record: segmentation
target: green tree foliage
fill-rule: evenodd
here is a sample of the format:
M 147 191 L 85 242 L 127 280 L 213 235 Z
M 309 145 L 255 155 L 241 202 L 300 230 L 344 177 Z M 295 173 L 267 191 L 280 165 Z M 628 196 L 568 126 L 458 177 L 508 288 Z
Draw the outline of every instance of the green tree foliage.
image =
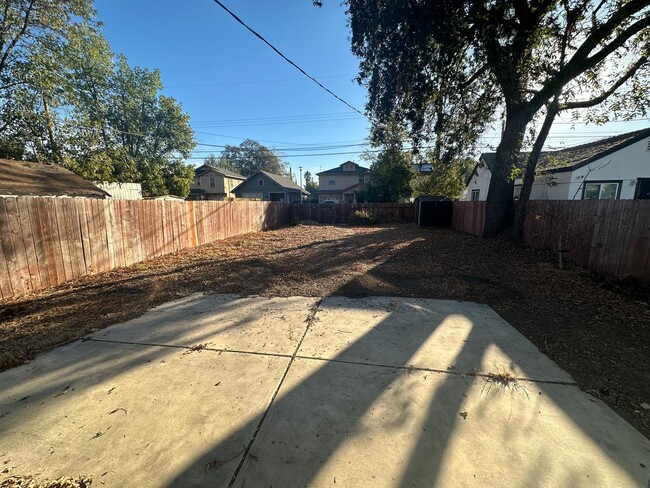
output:
M 363 201 L 375 203 L 385 203 L 396 202 L 401 198 L 410 197 L 412 193 L 411 180 L 415 175 L 414 171 L 411 164 L 412 156 L 397 148 L 390 148 L 378 153 L 370 167 L 370 171 L 369 180 L 358 193 L 358 198 Z
M 189 156 L 195 144 L 188 116 L 177 101 L 161 94 L 162 86 L 159 72 L 130 66 L 124 56 L 115 57 L 93 18 L 92 2 L 77 0 L 64 2 L 57 0 L 0 0 L 0 7 L 4 13 L 0 37 L 0 156 L 61 164 L 87 179 L 93 180 L 141 182 L 145 195 L 174 194 L 183 196 L 188 193 L 194 169 L 181 161 Z
M 615 104 L 632 104 L 637 113 L 645 113 L 648 75 L 647 51 L 650 34 L 650 8 L 647 0 L 589 2 L 580 0 L 519 0 L 496 2 L 477 0 L 390 0 L 379 2 L 368 0 L 347 0 L 352 36 L 352 51 L 361 58 L 360 78 L 369 88 L 368 110 L 379 128 L 404 120 L 416 142 L 432 132 L 436 135 L 437 160 L 451 159 L 463 151 L 461 146 L 473 141 L 494 116 L 496 107 L 502 108 L 505 120 L 503 135 L 497 149 L 487 201 L 485 235 L 494 235 L 507 220 L 513 186 L 512 175 L 528 126 L 538 113 L 554 102 L 567 109 L 578 108 L 584 109 L 608 99 L 619 89 Z
M 221 160 L 228 162 L 237 171 L 244 176 L 249 176 L 258 170 L 262 170 L 276 174 L 289 177 L 289 171 L 287 165 L 280 158 L 274 149 L 265 146 L 256 141 L 250 139 L 246 139 L 238 146 L 227 145 L 221 156 Z
M 304 188 L 312 195 L 313 195 L 319 190 L 319 186 L 317 182 L 313 178 L 312 174 L 308 171 L 306 171 L 304 175 L 305 180 L 305 184 Z
M 465 181 L 468 175 L 476 163 L 470 159 L 464 159 L 452 161 L 449 165 L 438 160 L 432 159 L 425 159 L 423 164 L 431 164 L 431 174 L 425 175 L 418 175 L 412 180 L 413 196 L 444 196 L 453 200 L 461 197 L 466 185 Z
M 210 154 L 204 159 L 203 164 L 232 171 L 237 172 L 237 168 L 228 160 L 222 157 L 218 157 L 213 154 Z

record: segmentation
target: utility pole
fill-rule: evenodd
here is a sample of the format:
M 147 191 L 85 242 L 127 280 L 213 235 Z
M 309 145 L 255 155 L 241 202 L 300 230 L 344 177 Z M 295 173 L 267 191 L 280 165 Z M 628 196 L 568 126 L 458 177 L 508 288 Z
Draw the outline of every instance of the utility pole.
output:
M 302 179 L 302 168 L 303 170 L 302 166 L 299 167 L 300 177 L 300 187 L 303 188 Z

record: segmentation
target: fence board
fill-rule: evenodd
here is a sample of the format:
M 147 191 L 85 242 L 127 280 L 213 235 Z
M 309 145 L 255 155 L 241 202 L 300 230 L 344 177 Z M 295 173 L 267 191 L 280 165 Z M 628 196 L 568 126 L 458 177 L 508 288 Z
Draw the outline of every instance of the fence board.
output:
M 30 290 L 20 273 L 20 267 L 18 263 L 17 251 L 15 249 L 11 236 L 11 219 L 14 217 L 10 210 L 7 209 L 7 200 L 14 200 L 12 199 L 1 199 L 0 204 L 0 225 L 2 225 L 2 230 L 0 233 L 0 241 L 6 261 L 8 272 L 7 280 L 11 285 L 12 292 L 15 294 L 21 294 Z
M 15 199 L 18 224 L 20 228 L 20 234 L 15 237 L 20 240 L 24 251 L 32 289 L 39 289 L 43 287 L 41 281 L 40 274 L 33 235 L 30 216 L 24 197 L 19 197 Z
M 278 202 L 183 202 L 152 200 L 142 201 L 103 200 L 80 198 L 65 199 L 42 197 L 0 197 L 0 299 L 6 299 L 49 286 L 54 286 L 83 275 L 105 271 L 239 234 L 259 231 L 289 223 L 289 205 Z

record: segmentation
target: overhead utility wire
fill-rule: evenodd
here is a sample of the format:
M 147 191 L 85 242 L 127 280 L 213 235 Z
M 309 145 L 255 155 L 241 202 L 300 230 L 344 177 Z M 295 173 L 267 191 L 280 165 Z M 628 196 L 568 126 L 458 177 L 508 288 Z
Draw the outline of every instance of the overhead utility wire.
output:
M 252 33 L 254 35 L 266 44 L 281 57 L 324 90 L 341 102 L 356 112 L 365 117 L 367 116 L 342 98 L 326 87 L 314 77 L 310 75 L 292 61 L 261 35 L 249 26 L 240 18 L 230 10 L 222 3 L 218 0 L 212 0 L 230 15 L 239 23 Z

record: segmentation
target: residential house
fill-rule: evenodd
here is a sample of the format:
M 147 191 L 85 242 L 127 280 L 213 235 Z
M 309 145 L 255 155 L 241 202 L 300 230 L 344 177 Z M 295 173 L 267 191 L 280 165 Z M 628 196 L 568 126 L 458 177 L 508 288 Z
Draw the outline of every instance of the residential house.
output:
M 110 197 L 108 193 L 95 185 L 59 165 L 44 163 L 40 163 L 0 159 L 0 196 L 36 196 L 59 197 L 83 197 L 103 199 Z
M 356 203 L 356 193 L 364 183 L 368 181 L 369 175 L 369 169 L 361 166 L 351 161 L 346 161 L 338 167 L 318 173 L 319 180 L 318 203 L 328 202 L 343 203 Z
M 650 199 L 650 128 L 648 128 L 557 151 L 543 152 L 538 163 L 538 173 L 532 188 L 530 200 L 625 199 Z M 483 153 L 470 177 L 463 200 L 482 201 L 486 200 L 491 176 L 490 168 L 495 160 L 495 153 Z M 516 200 L 521 191 L 522 177 L 515 179 L 513 196 Z M 528 153 L 522 153 L 519 166 L 522 174 Z
M 265 201 L 281 201 L 293 203 L 300 203 L 304 196 L 308 196 L 310 193 L 303 189 L 293 181 L 288 178 L 261 170 L 258 170 L 243 181 L 233 191 L 237 198 L 242 198 L 255 199 Z
M 233 189 L 246 179 L 243 175 L 233 171 L 209 165 L 203 165 L 195 169 L 195 176 L 190 186 L 190 192 L 186 200 L 216 200 L 220 201 L 234 197 Z

